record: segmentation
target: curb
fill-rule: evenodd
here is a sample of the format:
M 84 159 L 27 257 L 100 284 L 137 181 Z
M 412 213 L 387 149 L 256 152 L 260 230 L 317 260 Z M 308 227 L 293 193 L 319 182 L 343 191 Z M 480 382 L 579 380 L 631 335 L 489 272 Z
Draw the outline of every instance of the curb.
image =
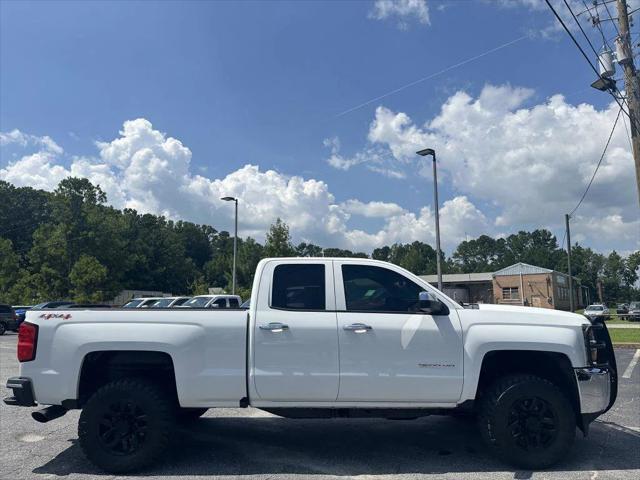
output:
M 621 348 L 636 349 L 640 349 L 640 343 L 634 342 L 625 342 L 615 343 L 614 341 L 613 346 L 615 348 Z

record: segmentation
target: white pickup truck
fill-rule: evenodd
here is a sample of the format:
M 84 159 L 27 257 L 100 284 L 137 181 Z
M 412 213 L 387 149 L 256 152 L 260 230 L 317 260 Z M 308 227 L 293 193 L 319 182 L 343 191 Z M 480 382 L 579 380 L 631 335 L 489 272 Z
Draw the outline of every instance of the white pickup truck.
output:
M 18 354 L 22 376 L 9 379 L 6 386 L 14 392 L 4 403 L 23 406 L 50 405 L 31 414 L 42 423 L 64 415 L 68 409 L 82 409 L 78 427 L 79 442 L 88 459 L 106 471 L 118 473 L 140 469 L 159 459 L 170 443 L 175 422 L 202 415 L 210 407 L 253 407 L 289 418 L 367 417 L 412 418 L 433 414 L 463 414 L 477 417 L 481 434 L 491 449 L 508 462 L 526 468 L 544 468 L 561 459 L 572 445 L 577 425 L 586 436 L 590 422 L 613 406 L 617 393 L 617 371 L 611 342 L 605 325 L 590 323 L 584 316 L 554 310 L 498 305 L 479 305 L 466 309 L 411 273 L 395 265 L 367 259 L 281 258 L 262 260 L 257 267 L 249 310 L 174 309 L 160 310 L 29 310 L 19 333 Z

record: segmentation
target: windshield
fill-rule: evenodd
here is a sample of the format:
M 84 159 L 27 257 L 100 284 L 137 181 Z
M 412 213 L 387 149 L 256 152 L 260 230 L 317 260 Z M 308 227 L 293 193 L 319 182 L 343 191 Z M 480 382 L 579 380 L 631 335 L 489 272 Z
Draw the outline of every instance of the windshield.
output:
M 194 308 L 204 308 L 206 305 L 211 299 L 210 297 L 195 297 L 190 300 L 184 303 L 184 306 L 186 306 Z
M 123 308 L 135 308 L 139 306 L 142 302 L 144 300 L 132 300 L 123 306 Z
M 587 309 L 587 310 L 592 311 L 602 311 L 603 309 L 603 307 L 601 306 L 589 306 Z
M 150 304 L 150 308 L 165 308 L 169 307 L 169 306 L 173 300 L 174 299 L 168 298 L 166 299 L 162 299 L 157 301 L 151 305 Z

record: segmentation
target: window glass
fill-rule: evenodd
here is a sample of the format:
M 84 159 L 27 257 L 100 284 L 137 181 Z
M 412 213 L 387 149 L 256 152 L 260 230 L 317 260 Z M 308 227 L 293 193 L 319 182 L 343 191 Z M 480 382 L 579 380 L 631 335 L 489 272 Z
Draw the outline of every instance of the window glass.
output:
M 210 301 L 211 297 L 201 296 L 197 296 L 199 297 L 195 297 L 188 301 L 184 303 L 184 305 L 193 308 L 204 308 L 209 301 Z
M 187 301 L 190 299 L 187 297 L 188 298 L 184 298 L 176 300 L 172 306 L 177 306 L 182 305 Z
M 151 308 L 167 308 L 169 305 L 173 300 L 174 299 L 168 298 L 164 299 L 162 299 L 157 301 L 151 305 Z
M 275 308 L 302 310 L 322 310 L 326 309 L 325 294 L 325 266 L 321 264 L 283 264 L 275 267 L 273 277 L 272 300 L 271 305 Z
M 417 312 L 419 305 L 419 293 L 425 289 L 411 281 L 402 275 L 386 268 L 360 265 L 342 265 L 342 271 L 347 311 L 409 312 Z
M 503 299 L 505 299 L 510 300 L 508 299 L 515 300 L 520 299 L 518 287 L 505 287 L 502 289 L 503 293 Z
M 123 308 L 135 308 L 142 303 L 142 300 L 132 300 L 123 306 Z M 33 308 L 39 308 L 39 306 L 37 306 Z
M 230 308 L 239 308 L 240 305 L 238 299 L 236 298 L 230 298 L 229 301 Z
M 210 308 L 215 308 L 222 309 L 227 307 L 226 298 L 221 298 L 217 299 L 211 303 Z

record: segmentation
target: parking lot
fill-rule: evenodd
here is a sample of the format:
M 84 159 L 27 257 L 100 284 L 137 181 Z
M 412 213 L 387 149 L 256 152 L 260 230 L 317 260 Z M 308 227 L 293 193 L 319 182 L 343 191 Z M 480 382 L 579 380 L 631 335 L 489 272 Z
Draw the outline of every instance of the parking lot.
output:
M 616 354 L 621 378 L 618 399 L 613 409 L 593 424 L 588 438 L 577 437 L 573 451 L 566 461 L 545 472 L 515 471 L 489 456 L 472 424 L 465 420 L 433 416 L 417 420 L 401 421 L 374 419 L 342 420 L 292 420 L 276 417 L 254 409 L 226 409 L 210 410 L 205 417 L 177 433 L 174 447 L 163 463 L 143 473 L 146 478 L 178 479 L 193 478 L 328 478 L 332 477 L 383 478 L 439 478 L 462 479 L 495 478 L 521 479 L 538 478 L 579 479 L 640 479 L 640 366 L 629 368 L 635 349 L 617 349 Z M 11 407 L 1 404 L 0 409 L 0 479 L 120 479 L 133 477 L 108 475 L 97 470 L 85 460 L 76 441 L 77 410 L 46 424 L 38 424 L 29 416 L 32 409 Z M 7 377 L 18 375 L 18 364 L 15 358 L 16 335 L 12 333 L 0 337 L 0 382 L 4 387 Z

